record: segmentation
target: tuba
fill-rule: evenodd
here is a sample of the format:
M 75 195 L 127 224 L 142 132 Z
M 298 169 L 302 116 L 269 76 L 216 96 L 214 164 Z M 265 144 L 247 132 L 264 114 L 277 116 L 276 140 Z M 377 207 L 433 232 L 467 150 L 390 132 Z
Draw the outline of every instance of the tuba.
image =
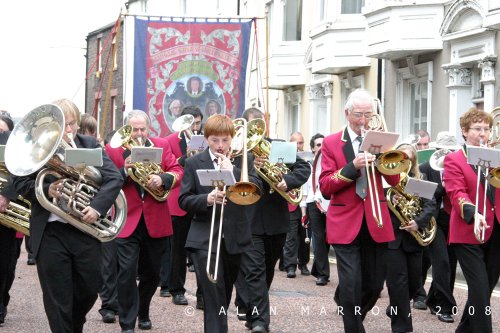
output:
M 147 183 L 151 175 L 160 175 L 163 171 L 160 164 L 154 163 L 146 163 L 140 162 L 135 164 L 135 168 L 128 168 L 127 172 L 129 176 L 155 198 L 158 202 L 165 202 L 170 191 L 161 187 L 156 189 L 150 188 Z M 132 125 L 126 125 L 122 127 L 114 134 L 109 143 L 111 148 L 117 148 L 121 146 L 122 148 L 130 150 L 134 147 L 142 146 L 142 142 L 138 142 L 132 138 Z
M 298 205 L 302 199 L 302 189 L 300 188 L 292 189 L 286 192 L 282 191 L 277 188 L 277 184 L 283 179 L 282 175 L 289 173 L 290 169 L 285 164 L 275 163 L 270 163 L 268 160 L 270 154 L 271 146 L 270 142 L 265 139 L 266 125 L 263 119 L 258 118 L 250 120 L 247 125 L 248 129 L 247 134 L 247 145 L 249 150 L 251 150 L 256 157 L 264 157 L 266 160 L 261 168 L 255 168 L 260 177 L 269 184 L 271 188 L 270 193 L 277 192 L 288 202 L 295 205 Z
M 5 151 L 6 166 L 11 173 L 17 176 L 26 176 L 35 172 L 44 167 L 37 175 L 35 183 L 35 193 L 38 201 L 44 208 L 57 215 L 78 229 L 96 238 L 102 242 L 110 241 L 117 236 L 125 224 L 127 208 L 124 194 L 121 190 L 112 207 L 114 215 L 113 219 L 100 218 L 92 224 L 85 223 L 81 219 L 83 208 L 87 207 L 97 192 L 102 181 L 102 177 L 99 171 L 94 167 L 74 168 L 66 165 L 64 159 L 64 150 L 71 147 L 63 140 L 65 121 L 64 114 L 58 106 L 51 104 L 47 104 L 38 107 L 27 114 L 15 127 L 8 140 Z M 60 179 L 64 179 L 61 197 L 50 201 L 45 195 L 43 190 L 44 180 L 47 175 L 52 175 Z M 19 150 L 26 153 L 19 155 Z
M 398 219 L 403 227 L 408 225 L 410 221 L 415 219 L 415 217 L 419 215 L 421 211 L 421 204 L 419 198 L 404 192 L 404 188 L 408 178 L 408 174 L 403 172 L 401 175 L 401 179 L 399 184 L 389 189 L 386 195 L 387 203 L 389 208 Z M 427 246 L 432 242 L 435 236 L 437 228 L 437 225 L 434 217 L 431 217 L 428 227 L 422 230 L 411 231 L 411 234 L 421 246 Z M 397 203 L 394 205 L 393 197 L 397 195 L 398 196 Z M 411 163 L 408 169 L 409 171 L 411 168 Z
M 0 224 L 13 229 L 23 234 L 28 236 L 30 235 L 29 228 L 29 221 L 31 214 L 31 205 L 29 201 L 20 196 L 19 195 L 16 201 L 11 201 L 8 206 L 6 211 L 0 214 Z M 4 163 L 0 163 L 0 191 L 3 190 L 9 181 L 10 175 L 6 168 Z

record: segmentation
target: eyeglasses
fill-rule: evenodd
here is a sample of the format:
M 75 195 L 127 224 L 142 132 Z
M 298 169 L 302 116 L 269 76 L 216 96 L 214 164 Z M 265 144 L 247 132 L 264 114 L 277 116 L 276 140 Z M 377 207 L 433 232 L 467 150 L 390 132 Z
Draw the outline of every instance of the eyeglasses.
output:
M 76 120 L 69 123 L 67 123 L 66 122 L 65 127 L 69 127 L 68 126 L 72 128 L 75 128 L 77 126 L 77 122 Z
M 491 130 L 491 128 L 474 127 L 469 129 L 472 130 L 476 132 L 477 133 L 481 133 L 483 130 L 485 133 L 489 133 Z
M 350 113 L 355 117 L 358 118 L 360 118 L 364 116 L 366 120 L 367 119 L 372 119 L 370 118 L 374 115 L 370 112 L 367 113 L 355 112 Z

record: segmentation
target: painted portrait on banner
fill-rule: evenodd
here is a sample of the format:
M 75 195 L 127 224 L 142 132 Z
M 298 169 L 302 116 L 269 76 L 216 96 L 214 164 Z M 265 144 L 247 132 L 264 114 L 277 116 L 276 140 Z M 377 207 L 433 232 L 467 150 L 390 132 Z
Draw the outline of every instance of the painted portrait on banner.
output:
M 147 20 L 136 17 L 135 23 L 134 98 L 134 109 L 141 109 L 148 113 L 151 119 L 151 130 L 153 135 L 163 137 L 173 132 L 172 125 L 186 105 L 195 105 L 199 107 L 204 116 L 204 122 L 212 114 L 224 114 L 232 118 L 238 118 L 244 110 L 245 93 L 245 81 L 251 20 L 232 22 L 190 22 Z

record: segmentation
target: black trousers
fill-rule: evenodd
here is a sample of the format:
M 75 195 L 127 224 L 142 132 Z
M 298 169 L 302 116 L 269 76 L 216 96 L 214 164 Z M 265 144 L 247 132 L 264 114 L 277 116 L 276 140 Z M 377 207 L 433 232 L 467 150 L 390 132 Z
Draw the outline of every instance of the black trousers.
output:
M 301 226 L 301 209 L 297 208 L 296 210 L 290 213 L 289 228 L 286 236 L 286 240 L 283 249 L 283 264 L 285 269 L 296 269 L 298 263 L 302 265 L 309 263 L 309 245 L 305 243 L 306 230 Z
M 492 332 L 492 324 L 490 302 L 491 294 L 499 278 L 500 272 L 500 266 L 497 261 L 500 257 L 500 228 L 495 218 L 492 234 L 490 238 L 486 243 L 481 245 L 463 244 L 451 244 L 454 250 L 461 267 L 467 283 L 468 289 L 468 298 L 459 324 L 455 332 L 460 333 L 488 333 Z
M 272 283 L 276 264 L 282 252 L 284 242 L 286 238 L 286 234 L 278 234 L 276 235 L 252 235 L 252 239 L 254 246 L 250 251 L 246 251 L 242 255 L 240 272 L 236 286 L 237 295 L 236 304 L 238 308 L 238 313 L 247 313 L 247 320 L 251 322 L 253 326 L 262 325 L 269 329 L 270 319 L 269 290 Z
M 206 272 L 206 268 L 208 259 L 208 251 L 204 250 L 194 250 L 191 254 L 197 277 L 201 287 L 204 298 L 204 333 L 224 333 L 228 332 L 227 315 L 232 293 L 233 286 L 237 278 L 240 266 L 240 254 L 228 254 L 225 248 L 224 242 L 221 242 L 220 256 L 216 284 L 210 281 Z M 215 262 L 215 253 L 211 254 L 211 272 L 214 272 Z
M 51 331 L 59 333 L 66 332 L 71 333 L 82 332 L 86 314 L 90 311 L 98 297 L 98 292 L 101 285 L 100 263 L 101 251 L 101 242 L 66 223 L 56 222 L 49 222 L 46 226 L 37 256 L 37 269 L 43 295 L 44 308 L 47 315 Z
M 432 276 L 433 280 L 428 292 L 428 294 L 426 302 L 429 307 L 434 308 L 441 314 L 451 314 L 456 304 L 453 294 L 452 287 L 455 281 L 454 280 L 456 268 L 456 257 L 449 255 L 453 252 L 452 248 L 447 245 L 447 241 L 445 232 L 438 224 L 435 238 L 428 247 L 429 252 L 432 265 Z M 451 271 L 453 266 L 453 275 Z
M 421 286 L 422 250 L 414 252 L 405 252 L 402 246 L 397 249 L 388 249 L 385 256 L 386 260 L 386 280 L 390 301 L 389 313 L 391 314 L 391 327 L 393 332 L 413 332 L 410 301 Z
M 326 242 L 326 215 L 319 210 L 315 203 L 307 203 L 307 212 L 310 222 L 310 227 L 312 230 L 312 240 L 314 259 L 313 267 L 311 273 L 318 278 L 322 277 L 323 278 L 329 279 L 330 275 L 329 254 L 330 245 Z
M 186 290 L 184 287 L 186 279 L 186 273 L 187 269 L 186 260 L 186 252 L 185 245 L 192 218 L 192 214 L 187 214 L 183 216 L 172 216 L 173 234 L 171 240 L 170 263 L 170 281 L 167 285 L 171 294 L 173 295 L 184 294 Z M 163 287 L 163 280 L 162 285 Z
M 9 291 L 12 284 L 13 279 L 12 264 L 15 267 L 17 247 L 16 236 L 15 230 L 6 227 L 0 224 L 0 322 L 3 322 L 6 314 L 6 309 L 10 299 Z
M 166 249 L 162 256 L 161 260 L 160 277 L 160 285 L 161 289 L 168 289 L 170 283 L 171 277 L 170 278 L 171 270 L 171 258 L 172 244 L 171 246 L 173 236 L 166 238 Z
M 339 307 L 339 312 L 342 311 L 342 317 L 344 325 L 344 332 L 349 333 L 354 333 L 365 332 L 362 321 L 367 314 L 377 302 L 379 295 L 383 288 L 385 273 L 384 269 L 385 265 L 385 254 L 387 250 L 387 243 L 377 243 L 373 241 L 367 229 L 366 223 L 364 220 L 361 229 L 358 235 L 352 243 L 348 244 L 334 244 L 333 246 L 336 254 L 339 283 L 335 293 L 334 299 Z
M 118 267 L 117 248 L 116 239 L 111 241 L 102 243 L 101 273 L 102 277 L 102 285 L 99 294 L 102 303 L 99 311 L 103 316 L 106 312 L 110 311 L 116 314 L 118 313 L 118 298 L 117 285 Z
M 156 291 L 160 278 L 160 274 L 161 258 L 165 251 L 167 246 L 167 237 L 155 238 L 151 238 L 147 231 L 143 216 L 138 225 L 134 231 L 128 238 L 116 238 L 118 258 L 118 278 L 117 285 L 118 289 L 119 319 L 122 330 L 135 329 L 136 317 L 143 318 L 149 318 L 149 309 L 152 297 Z M 137 286 L 136 275 L 139 275 L 139 283 Z

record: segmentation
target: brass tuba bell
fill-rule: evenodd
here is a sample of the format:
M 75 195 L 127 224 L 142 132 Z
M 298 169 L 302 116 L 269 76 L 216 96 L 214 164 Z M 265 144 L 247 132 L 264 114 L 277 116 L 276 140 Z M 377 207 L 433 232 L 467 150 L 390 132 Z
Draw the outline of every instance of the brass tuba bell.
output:
M 112 220 L 105 218 L 99 218 L 94 224 L 89 224 L 80 220 L 83 208 L 87 207 L 97 192 L 102 180 L 100 172 L 95 167 L 87 167 L 83 169 L 77 169 L 66 165 L 64 159 L 64 150 L 70 146 L 63 140 L 65 123 L 64 113 L 57 105 L 47 104 L 38 107 L 30 112 L 17 124 L 9 137 L 5 151 L 5 162 L 9 172 L 17 176 L 24 176 L 34 173 L 44 167 L 37 175 L 35 183 L 35 191 L 36 197 L 41 206 L 60 217 L 76 228 L 96 238 L 102 242 L 110 241 L 117 236 L 125 224 L 127 209 L 124 193 L 120 191 L 113 206 L 114 216 Z M 49 175 L 64 179 L 61 198 L 50 200 L 46 197 L 43 189 L 44 178 Z M 19 154 L 20 150 L 24 154 Z

